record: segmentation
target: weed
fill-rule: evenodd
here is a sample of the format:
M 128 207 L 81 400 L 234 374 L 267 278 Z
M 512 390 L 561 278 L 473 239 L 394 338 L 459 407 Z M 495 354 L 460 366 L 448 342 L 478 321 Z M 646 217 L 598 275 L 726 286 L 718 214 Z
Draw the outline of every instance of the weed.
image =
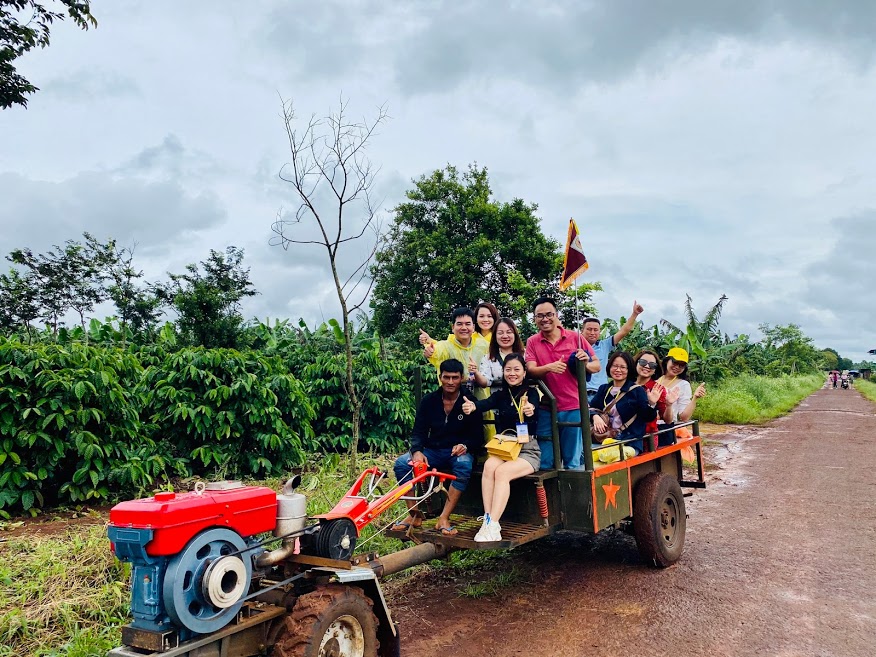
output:
M 854 380 L 854 388 L 866 398 L 872 401 L 876 402 L 876 384 L 868 380 L 860 379 Z
M 527 575 L 517 566 L 512 566 L 510 569 L 497 573 L 484 581 L 472 582 L 464 586 L 459 590 L 460 596 L 474 599 L 495 595 L 507 589 L 522 583 L 528 579 Z
M 796 406 L 801 400 L 816 390 L 824 383 L 820 375 L 772 377 L 744 376 L 727 379 L 710 389 L 706 397 L 699 401 L 695 416 L 702 421 L 717 423 L 748 424 L 759 424 L 786 413 Z

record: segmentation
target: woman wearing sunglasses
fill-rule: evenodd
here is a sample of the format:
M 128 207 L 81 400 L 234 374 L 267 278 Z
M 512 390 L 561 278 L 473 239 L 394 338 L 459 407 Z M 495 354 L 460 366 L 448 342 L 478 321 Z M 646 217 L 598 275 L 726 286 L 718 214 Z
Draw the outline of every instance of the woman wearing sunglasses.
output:
M 658 421 L 666 423 L 671 422 L 672 410 L 671 406 L 667 404 L 666 395 L 666 389 L 653 378 L 663 374 L 657 353 L 649 349 L 642 349 L 634 356 L 637 376 L 636 383 L 649 391 L 656 390 L 660 393 L 656 405 L 657 417 L 648 423 L 645 430 L 646 434 L 655 434 L 658 430 Z M 652 448 L 657 448 L 658 440 L 663 438 L 663 435 L 653 437 Z
M 621 351 L 610 354 L 606 368 L 609 381 L 598 388 L 591 404 L 591 423 L 596 432 L 604 432 L 607 428 L 603 420 L 596 412 L 607 410 L 612 427 L 618 431 L 616 439 L 619 441 L 636 439 L 626 445 L 637 454 L 643 452 L 643 439 L 648 423 L 656 419 L 657 415 L 656 406 L 662 390 L 655 388 L 649 391 L 644 387 L 636 383 L 637 375 L 634 362 L 629 353 Z

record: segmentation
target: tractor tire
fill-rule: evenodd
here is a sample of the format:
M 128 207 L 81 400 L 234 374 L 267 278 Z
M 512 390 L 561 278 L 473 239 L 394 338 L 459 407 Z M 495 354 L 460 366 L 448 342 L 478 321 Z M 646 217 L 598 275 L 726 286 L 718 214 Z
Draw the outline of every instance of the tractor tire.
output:
M 350 585 L 330 584 L 319 587 L 313 592 L 300 596 L 290 613 L 286 616 L 272 652 L 272 657 L 378 657 L 377 629 L 379 621 L 372 611 L 373 603 L 360 588 Z
M 651 565 L 660 568 L 668 567 L 678 561 L 683 551 L 686 526 L 686 514 L 684 500 L 680 485 L 675 478 L 665 473 L 649 473 L 639 483 L 635 492 L 633 514 L 633 529 L 637 545 L 642 558 Z

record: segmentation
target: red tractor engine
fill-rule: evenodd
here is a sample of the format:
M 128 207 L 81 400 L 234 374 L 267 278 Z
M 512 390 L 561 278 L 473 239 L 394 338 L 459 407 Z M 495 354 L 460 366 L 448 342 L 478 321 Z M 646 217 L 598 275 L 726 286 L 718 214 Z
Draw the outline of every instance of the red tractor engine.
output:
M 134 620 L 122 633 L 152 636 L 151 644 L 160 650 L 196 634 L 205 634 L 222 628 L 236 615 L 249 591 L 256 557 L 265 551 L 253 537 L 261 533 L 275 530 L 278 524 L 278 497 L 283 532 L 288 532 L 303 528 L 306 518 L 304 496 L 296 493 L 279 495 L 269 488 L 245 486 L 239 482 L 224 481 L 197 485 L 194 492 L 164 492 L 145 499 L 122 502 L 111 509 L 108 533 L 115 553 L 120 560 L 132 563 L 132 613 Z

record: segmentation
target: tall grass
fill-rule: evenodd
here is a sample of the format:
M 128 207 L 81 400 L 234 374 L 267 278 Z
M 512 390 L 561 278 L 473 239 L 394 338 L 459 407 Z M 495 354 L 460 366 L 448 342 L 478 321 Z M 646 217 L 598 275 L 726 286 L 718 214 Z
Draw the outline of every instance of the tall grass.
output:
M 786 413 L 796 406 L 800 401 L 823 385 L 823 377 L 819 374 L 805 376 L 788 376 L 776 377 L 744 376 L 727 379 L 709 389 L 707 396 L 699 400 L 695 417 L 703 421 L 717 423 L 748 424 L 759 424 Z
M 869 400 L 876 402 L 876 384 L 868 380 L 860 379 L 856 379 L 853 384 L 854 388 Z

